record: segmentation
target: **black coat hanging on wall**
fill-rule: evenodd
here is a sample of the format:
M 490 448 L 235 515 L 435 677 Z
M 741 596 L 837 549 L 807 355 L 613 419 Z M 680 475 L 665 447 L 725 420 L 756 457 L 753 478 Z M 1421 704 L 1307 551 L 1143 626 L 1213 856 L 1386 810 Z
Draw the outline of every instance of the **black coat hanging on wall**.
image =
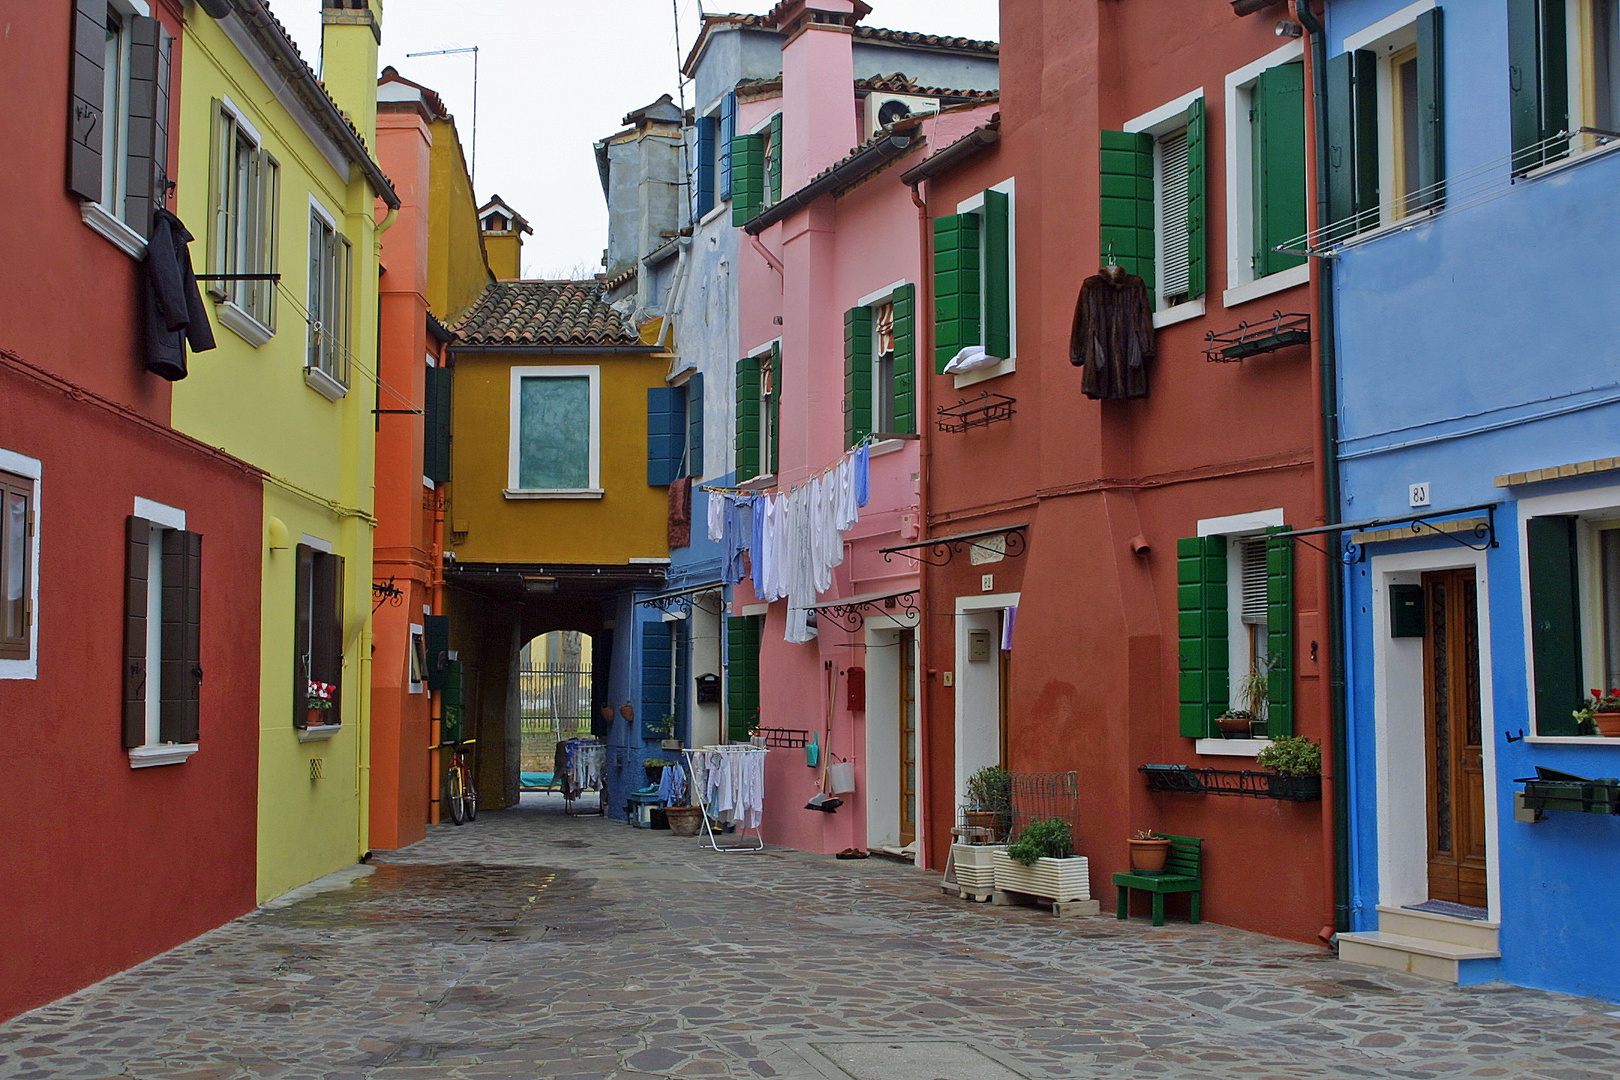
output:
M 182 222 L 165 208 L 155 209 L 144 261 L 144 306 L 145 366 L 148 371 L 172 382 L 187 377 L 186 346 L 189 341 L 192 353 L 215 349 L 215 341 L 191 263 L 188 244 L 194 239 Z
M 1147 288 L 1143 279 L 1118 267 L 1109 267 L 1085 280 L 1078 296 L 1071 335 L 1070 362 L 1084 368 L 1082 388 L 1087 397 L 1104 400 L 1146 397 L 1149 392 L 1148 361 L 1154 356 L 1155 340 Z

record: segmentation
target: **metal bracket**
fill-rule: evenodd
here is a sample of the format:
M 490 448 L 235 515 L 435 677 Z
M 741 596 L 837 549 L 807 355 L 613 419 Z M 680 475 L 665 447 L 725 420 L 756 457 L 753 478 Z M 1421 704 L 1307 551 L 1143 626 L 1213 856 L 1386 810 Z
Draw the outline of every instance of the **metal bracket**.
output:
M 900 619 L 915 617 L 919 612 L 916 592 L 912 591 L 884 600 L 870 600 L 849 604 L 832 604 L 814 609 L 818 616 L 825 616 L 846 633 L 860 630 L 864 624 L 863 608 L 896 617 L 894 613 L 886 609 L 891 606 L 898 606 Z
M 968 548 L 975 548 L 1014 558 L 1022 556 L 1028 547 L 1025 535 L 1026 524 L 1004 527 L 912 544 L 879 549 L 886 562 L 891 562 L 895 554 L 914 561 L 937 567 L 950 563 L 956 554 Z M 1003 547 L 999 550 L 982 541 L 998 536 L 1003 537 Z
M 395 577 L 391 576 L 386 583 L 372 583 L 373 595 L 377 598 L 372 609 L 375 613 L 386 601 L 396 607 L 401 606 L 405 592 L 395 585 Z

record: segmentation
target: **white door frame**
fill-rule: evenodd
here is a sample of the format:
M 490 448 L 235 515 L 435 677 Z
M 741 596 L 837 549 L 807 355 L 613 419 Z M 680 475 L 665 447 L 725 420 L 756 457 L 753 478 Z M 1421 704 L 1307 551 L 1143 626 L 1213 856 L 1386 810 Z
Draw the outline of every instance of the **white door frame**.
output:
M 865 708 L 866 800 L 867 844 L 868 848 L 897 847 L 899 838 L 899 794 L 902 782 L 900 749 L 899 678 L 901 667 L 898 645 L 902 629 L 914 629 L 918 621 L 914 615 L 907 621 L 882 620 L 890 625 L 865 628 L 866 693 Z M 911 690 L 919 741 L 917 761 L 920 780 L 922 768 L 919 698 L 919 643 L 915 632 L 912 639 Z M 921 791 L 914 812 L 918 826 L 914 848 L 920 851 L 923 843 Z
M 966 778 L 985 763 L 981 762 L 970 765 L 963 751 L 968 726 L 967 719 L 968 706 L 963 702 L 971 688 L 977 697 L 982 688 L 975 686 L 971 680 L 981 676 L 970 668 L 968 658 L 968 632 L 974 621 L 967 616 L 1018 606 L 1020 593 L 979 594 L 956 598 L 954 626 L 954 664 L 955 686 L 953 695 L 955 718 L 954 741 L 954 765 L 955 787 L 951 797 L 956 802 L 964 797 Z M 989 662 L 987 675 L 992 689 L 988 697 L 999 705 L 1000 695 L 999 654 Z M 999 651 L 1001 626 L 998 620 L 993 631 L 993 652 Z

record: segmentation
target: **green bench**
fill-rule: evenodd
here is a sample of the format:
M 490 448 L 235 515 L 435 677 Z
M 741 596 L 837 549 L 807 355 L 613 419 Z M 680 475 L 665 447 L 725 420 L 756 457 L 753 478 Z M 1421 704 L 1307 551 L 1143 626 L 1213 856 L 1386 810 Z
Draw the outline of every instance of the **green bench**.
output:
M 1160 874 L 1143 874 L 1132 872 L 1116 872 L 1111 877 L 1118 891 L 1116 919 L 1128 920 L 1131 889 L 1152 892 L 1152 926 L 1164 926 L 1164 897 L 1171 893 L 1190 893 L 1190 924 L 1200 923 L 1201 893 L 1201 854 L 1202 839 L 1160 833 L 1156 835 L 1171 841 L 1164 872 Z

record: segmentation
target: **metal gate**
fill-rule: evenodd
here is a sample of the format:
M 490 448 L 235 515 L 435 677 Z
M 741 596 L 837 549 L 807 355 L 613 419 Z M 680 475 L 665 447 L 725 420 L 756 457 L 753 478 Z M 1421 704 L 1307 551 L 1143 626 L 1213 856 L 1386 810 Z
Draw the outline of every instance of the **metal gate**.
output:
M 524 669 L 520 671 L 521 748 L 523 772 L 551 773 L 556 742 L 591 733 L 592 673 L 589 663 L 570 667 L 558 666 L 546 669 Z

